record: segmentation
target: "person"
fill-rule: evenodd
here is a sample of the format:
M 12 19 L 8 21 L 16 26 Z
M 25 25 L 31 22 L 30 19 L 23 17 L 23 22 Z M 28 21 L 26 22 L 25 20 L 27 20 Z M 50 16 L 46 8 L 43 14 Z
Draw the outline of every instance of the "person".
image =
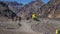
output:
M 39 19 L 37 19 L 37 16 L 34 12 L 31 16 L 31 18 L 35 20 L 35 21 L 39 21 Z

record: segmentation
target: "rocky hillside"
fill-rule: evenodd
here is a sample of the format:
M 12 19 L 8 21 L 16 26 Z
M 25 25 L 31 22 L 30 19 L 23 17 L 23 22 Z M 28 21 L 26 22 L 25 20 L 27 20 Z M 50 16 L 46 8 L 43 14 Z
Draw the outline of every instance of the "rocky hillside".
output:
M 48 17 L 48 18 L 60 18 L 60 5 L 59 5 L 60 4 L 60 0 L 51 0 L 48 3 L 45 4 L 40 0 L 33 1 L 28 4 L 24 5 L 23 4 L 20 4 L 16 2 L 2 2 L 5 3 L 7 6 L 0 8 L 0 10 L 3 10 L 8 8 L 10 10 L 13 12 L 16 13 L 16 15 L 20 17 L 21 16 L 22 18 L 27 18 L 27 17 L 30 17 L 32 13 L 36 13 L 39 17 Z M 6 8 L 6 7 L 8 7 Z M 3 9 L 3 8 L 5 8 Z
M 8 5 L 3 2 L 0 2 L 0 17 L 3 17 L 12 18 L 13 15 L 13 17 L 17 14 L 15 12 L 10 9 L 9 9 Z
M 22 7 L 21 6 L 20 12 L 16 15 L 23 17 L 23 18 L 30 17 L 32 13 L 34 13 L 38 14 L 38 12 L 37 12 L 40 7 L 44 4 L 42 1 L 38 0 L 34 1 L 33 1 L 28 4 L 27 4 Z
M 59 11 L 60 7 L 59 3 L 60 5 L 60 0 L 51 0 L 47 3 L 45 4 L 40 0 L 35 0 L 37 1 L 33 1 L 28 4 L 24 6 L 20 9 L 20 13 L 18 13 L 18 16 L 21 16 L 22 14 L 22 18 L 24 15 L 26 17 L 31 15 L 31 13 L 36 13 L 39 17 L 48 18 L 60 18 L 60 11 L 59 13 L 60 9 Z
M 49 1 L 46 5 L 45 3 L 39 10 L 41 11 L 40 16 L 44 17 L 53 18 L 60 18 L 60 0 L 53 0 Z
M 14 1 L 15 2 L 3 2 L 8 5 L 9 9 L 16 13 L 16 15 L 19 11 L 19 10 L 23 5 L 21 2 L 20 4 Z

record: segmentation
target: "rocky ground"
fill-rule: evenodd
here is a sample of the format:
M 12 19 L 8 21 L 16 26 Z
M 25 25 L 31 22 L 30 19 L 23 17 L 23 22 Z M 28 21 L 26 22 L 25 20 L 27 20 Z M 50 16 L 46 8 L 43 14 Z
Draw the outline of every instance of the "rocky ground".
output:
M 42 18 L 38 18 L 40 19 L 39 23 L 38 21 L 31 20 L 33 19 L 27 20 L 21 20 L 21 22 L 18 21 L 14 22 L 10 20 L 6 21 L 7 22 L 3 21 L 0 21 L 0 34 L 55 34 L 55 30 L 58 29 L 60 29 L 60 20 L 54 19 Z M 19 25 L 20 22 L 21 25 Z
M 58 29 L 60 29 L 60 19 L 56 19 L 56 18 L 60 18 L 60 0 L 52 0 L 50 1 L 46 4 L 45 4 L 39 0 L 35 0 L 37 1 L 33 1 L 27 5 L 23 6 L 22 4 L 19 4 L 15 2 L 0 2 L 0 14 L 1 12 L 0 17 L 0 34 L 55 34 L 55 30 Z M 28 20 L 14 21 L 10 20 L 12 19 L 7 19 L 9 18 L 14 14 L 12 13 L 16 14 L 15 13 L 17 14 L 14 16 L 22 17 L 24 19 L 25 18 L 26 20 L 26 18 L 31 16 L 31 13 L 35 13 L 39 16 L 37 17 L 43 17 L 43 18 L 39 18 L 40 21 L 39 22 L 37 21 L 31 20 L 33 19 Z M 7 8 L 9 12 L 5 11 Z M 47 17 L 49 18 L 44 18 L 46 17 Z M 50 18 L 52 19 L 47 19 Z M 6 4 L 7 4 L 7 5 L 6 6 Z M 5 5 L 5 6 L 4 7 L 4 5 Z M 17 5 L 17 6 L 16 7 L 16 5 Z M 39 8 L 38 9 L 38 7 L 39 7 Z M 54 19 L 53 20 L 53 18 L 54 18 Z

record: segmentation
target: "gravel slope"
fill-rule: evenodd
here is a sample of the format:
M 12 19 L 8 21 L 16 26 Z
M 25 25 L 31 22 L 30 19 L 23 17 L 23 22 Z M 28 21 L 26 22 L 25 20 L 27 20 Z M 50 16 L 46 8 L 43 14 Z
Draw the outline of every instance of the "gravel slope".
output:
M 11 26 L 10 27 L 14 26 L 13 27 L 16 27 L 16 29 L 4 29 L 4 27 L 0 26 L 0 34 L 55 34 L 55 31 L 56 29 L 60 29 L 60 20 L 55 20 L 56 19 L 40 18 L 40 21 L 39 22 L 38 21 L 35 21 L 31 19 L 30 20 L 23 20 L 21 22 L 18 21 L 17 22 L 10 23 Z M 18 23 L 20 23 L 21 24 L 21 26 L 18 26 Z M 4 23 L 7 24 L 7 23 Z M 8 25 L 5 25 L 8 26 Z M 9 22 L 8 22 L 9 23 Z M 1 25 L 1 24 L 0 25 Z

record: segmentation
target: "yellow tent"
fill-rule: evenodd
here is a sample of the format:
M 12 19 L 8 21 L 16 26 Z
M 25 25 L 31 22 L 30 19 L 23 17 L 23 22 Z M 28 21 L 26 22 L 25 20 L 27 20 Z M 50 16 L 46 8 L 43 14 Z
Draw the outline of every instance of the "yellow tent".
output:
M 32 14 L 32 19 L 36 18 L 36 14 Z
M 56 34 L 58 34 L 58 30 L 56 30 Z

